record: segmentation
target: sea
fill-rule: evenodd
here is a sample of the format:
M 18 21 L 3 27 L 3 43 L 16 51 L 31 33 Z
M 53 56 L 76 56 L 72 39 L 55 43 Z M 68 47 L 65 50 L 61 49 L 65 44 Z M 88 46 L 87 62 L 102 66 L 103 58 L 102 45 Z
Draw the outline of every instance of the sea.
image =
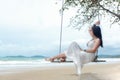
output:
M 5 73 L 9 73 L 12 72 L 8 70 L 28 70 L 34 68 L 41 68 L 48 67 L 61 66 L 68 65 L 66 66 L 71 65 L 71 63 L 67 63 L 59 64 L 59 62 L 52 63 L 52 62 L 44 60 L 49 57 L 39 56 L 32 56 L 28 57 L 24 56 L 6 56 L 4 57 L 0 57 L 0 74 L 3 73 L 1 74 Z
M 0 57 L 0 73 L 4 74 L 2 73 L 8 73 L 8 69 L 9 70 L 19 69 L 17 70 L 27 69 L 25 70 L 32 68 L 38 68 L 36 67 L 42 68 L 48 66 L 46 67 L 50 66 L 49 67 L 57 66 L 61 66 L 68 65 L 66 66 L 73 65 L 73 63 L 67 62 L 69 63 L 65 62 L 67 63 L 62 63 L 62 64 L 58 62 L 59 63 L 52 63 L 48 61 L 47 61 L 44 59 L 48 57 L 40 56 L 33 56 L 29 57 L 23 56 L 6 56 L 4 57 Z M 98 60 L 104 60 L 108 63 L 115 62 L 120 62 L 120 58 L 98 58 Z M 99 62 L 102 63 L 106 63 L 104 62 Z

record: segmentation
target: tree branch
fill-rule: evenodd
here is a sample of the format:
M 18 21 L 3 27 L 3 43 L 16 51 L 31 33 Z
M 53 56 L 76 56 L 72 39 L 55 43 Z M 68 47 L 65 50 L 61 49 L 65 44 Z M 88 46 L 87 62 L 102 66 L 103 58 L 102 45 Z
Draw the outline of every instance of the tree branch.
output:
M 113 12 L 108 9 L 104 8 L 103 6 L 99 4 L 100 7 L 104 10 L 112 14 L 117 17 L 118 17 L 119 21 L 120 19 L 120 14 L 117 14 Z

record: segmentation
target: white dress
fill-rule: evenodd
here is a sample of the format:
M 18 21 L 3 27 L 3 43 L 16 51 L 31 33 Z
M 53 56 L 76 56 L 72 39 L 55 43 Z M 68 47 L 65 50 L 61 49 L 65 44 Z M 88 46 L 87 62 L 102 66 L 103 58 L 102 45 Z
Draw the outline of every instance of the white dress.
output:
M 68 58 L 72 60 L 73 60 L 73 61 L 75 64 L 77 70 L 77 74 L 81 74 L 81 70 L 83 66 L 83 64 L 93 61 L 95 57 L 95 53 L 88 53 L 84 51 L 79 50 L 81 49 L 79 45 L 75 42 L 74 42 L 72 43 L 71 43 L 69 47 L 68 48 L 68 49 L 65 53 L 65 54 L 67 57 Z M 88 49 L 92 48 L 94 44 L 94 40 L 91 40 L 88 44 Z

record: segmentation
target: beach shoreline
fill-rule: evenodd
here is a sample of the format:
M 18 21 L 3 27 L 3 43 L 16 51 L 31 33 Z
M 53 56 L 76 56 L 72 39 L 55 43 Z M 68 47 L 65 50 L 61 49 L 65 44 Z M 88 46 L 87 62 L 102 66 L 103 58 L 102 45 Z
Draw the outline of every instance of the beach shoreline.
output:
M 41 67 L 35 67 L 27 69 L 27 70 L 23 68 L 24 69 L 17 69 L 11 70 L 11 73 L 0 74 L 0 80 L 89 80 L 87 79 L 94 80 L 118 80 L 120 79 L 119 75 L 120 77 L 120 63 L 118 62 L 109 63 L 107 62 L 94 62 L 86 64 L 85 64 L 82 70 L 82 72 L 81 76 L 77 76 L 76 73 L 75 67 L 73 63 L 50 63 L 52 64 L 51 66 Z

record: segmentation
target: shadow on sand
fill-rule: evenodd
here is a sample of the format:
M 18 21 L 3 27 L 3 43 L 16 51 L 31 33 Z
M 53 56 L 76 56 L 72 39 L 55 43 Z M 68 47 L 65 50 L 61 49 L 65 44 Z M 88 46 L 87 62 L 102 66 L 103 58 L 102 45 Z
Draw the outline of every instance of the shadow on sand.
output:
M 71 74 L 71 76 L 78 76 L 77 80 L 105 80 L 99 77 L 98 76 L 97 74 L 93 73 L 84 73 L 80 75 L 79 76 L 75 74 Z
M 84 73 L 83 75 L 82 73 L 79 79 L 80 80 L 102 80 L 99 76 L 98 78 L 98 74 L 92 73 Z

